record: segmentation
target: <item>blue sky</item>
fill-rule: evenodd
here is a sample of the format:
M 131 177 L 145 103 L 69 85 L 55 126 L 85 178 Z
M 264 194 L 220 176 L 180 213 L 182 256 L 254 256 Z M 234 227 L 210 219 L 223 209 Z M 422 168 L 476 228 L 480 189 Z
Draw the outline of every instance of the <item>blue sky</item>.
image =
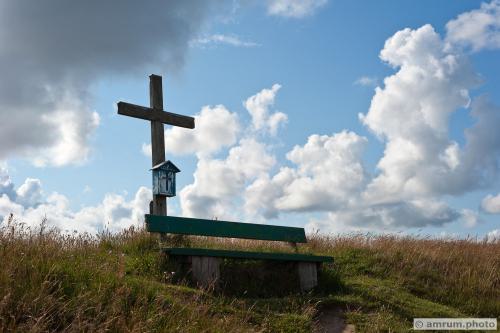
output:
M 499 234 L 500 195 L 498 178 L 500 141 L 493 128 L 500 128 L 500 2 L 458 1 L 314 1 L 272 0 L 265 2 L 235 1 L 224 4 L 149 1 L 143 6 L 125 5 L 116 16 L 111 5 L 88 2 L 64 19 L 65 9 L 55 0 L 26 11 L 24 2 L 2 1 L 0 67 L 4 73 L 0 87 L 23 92 L 0 94 L 0 117 L 5 145 L 0 154 L 0 219 L 12 212 L 28 224 L 36 224 L 42 215 L 58 228 L 94 232 L 105 227 L 115 230 L 139 223 L 150 194 L 149 124 L 145 121 L 116 115 L 115 103 L 119 100 L 148 106 L 148 74 L 155 73 L 163 76 L 165 110 L 198 117 L 196 131 L 166 129 L 167 155 L 180 169 L 177 197 L 168 203 L 171 214 L 300 226 L 323 232 L 377 231 L 459 236 Z M 31 23 L 19 30 L 7 17 Z M 147 18 L 154 12 L 158 23 L 152 25 Z M 80 26 L 84 19 L 95 23 L 93 27 Z M 27 124 L 19 119 L 34 119 Z

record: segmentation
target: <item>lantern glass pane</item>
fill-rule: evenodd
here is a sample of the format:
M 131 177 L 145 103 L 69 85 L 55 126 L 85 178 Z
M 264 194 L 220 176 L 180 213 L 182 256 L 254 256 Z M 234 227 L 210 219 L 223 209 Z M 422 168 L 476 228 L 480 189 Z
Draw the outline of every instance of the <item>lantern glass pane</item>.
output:
M 161 170 L 159 174 L 159 180 L 160 194 L 166 194 L 167 192 L 167 176 L 165 172 Z
M 167 186 L 166 190 L 169 195 L 173 194 L 173 172 L 168 172 L 167 177 Z

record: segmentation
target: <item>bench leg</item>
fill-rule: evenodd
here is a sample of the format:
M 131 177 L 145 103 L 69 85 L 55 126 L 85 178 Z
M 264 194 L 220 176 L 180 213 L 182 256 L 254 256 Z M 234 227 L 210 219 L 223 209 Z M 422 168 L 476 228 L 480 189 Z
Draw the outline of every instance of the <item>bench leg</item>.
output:
M 192 274 L 193 278 L 198 285 L 204 288 L 215 288 L 219 279 L 220 275 L 219 262 L 219 258 L 209 257 L 191 256 Z
M 298 262 L 297 265 L 300 283 L 300 287 L 301 291 L 308 291 L 312 289 L 317 286 L 318 282 L 317 281 L 317 263 L 305 262 Z

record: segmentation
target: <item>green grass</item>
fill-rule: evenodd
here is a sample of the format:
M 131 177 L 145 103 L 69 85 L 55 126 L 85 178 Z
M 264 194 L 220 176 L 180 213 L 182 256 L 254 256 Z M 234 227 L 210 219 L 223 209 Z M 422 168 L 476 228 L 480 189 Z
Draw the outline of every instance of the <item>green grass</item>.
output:
M 299 247 L 299 252 L 334 256 L 336 263 L 324 265 L 319 277 L 320 285 L 312 292 L 303 295 L 297 292 L 298 282 L 292 265 L 225 260 L 221 268 L 222 289 L 217 292 L 206 292 L 193 287 L 187 278 L 177 269 L 179 264 L 160 255 L 157 237 L 131 229 L 116 235 L 106 233 L 93 237 L 86 235 L 63 235 L 53 230 L 34 230 L 18 225 L 11 224 L 0 228 L 0 332 L 92 331 L 131 332 L 309 332 L 314 329 L 318 314 L 329 308 L 342 309 L 347 322 L 355 325 L 357 332 L 410 332 L 413 317 L 497 317 L 500 313 L 500 244 L 473 240 L 462 241 L 419 239 L 401 237 L 357 235 L 331 238 L 311 235 L 309 244 Z M 175 239 L 186 245 L 268 251 L 289 251 L 288 244 L 240 240 L 203 238 Z

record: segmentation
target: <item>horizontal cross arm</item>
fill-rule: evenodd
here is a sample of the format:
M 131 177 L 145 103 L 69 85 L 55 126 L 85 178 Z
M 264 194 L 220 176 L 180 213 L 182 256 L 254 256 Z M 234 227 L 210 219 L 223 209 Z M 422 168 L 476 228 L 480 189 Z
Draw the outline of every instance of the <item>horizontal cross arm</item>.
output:
M 162 123 L 185 128 L 193 129 L 195 126 L 194 118 L 192 117 L 177 114 L 158 110 L 150 108 L 132 104 L 124 102 L 118 102 L 118 114 L 153 121 L 158 121 Z

